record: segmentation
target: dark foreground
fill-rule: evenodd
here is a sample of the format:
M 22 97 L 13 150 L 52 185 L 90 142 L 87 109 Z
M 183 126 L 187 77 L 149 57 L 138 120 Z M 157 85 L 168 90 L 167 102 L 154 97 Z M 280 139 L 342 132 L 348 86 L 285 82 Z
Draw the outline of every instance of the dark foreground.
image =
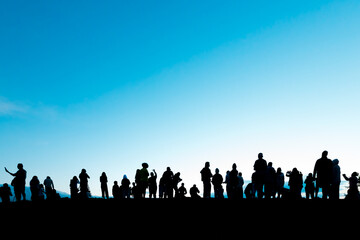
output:
M 341 234 L 357 231 L 358 227 L 352 228 L 352 222 L 357 224 L 360 213 L 360 201 L 340 200 L 336 201 L 324 200 L 245 200 L 239 201 L 208 199 L 200 199 L 196 200 L 188 199 L 179 200 L 159 199 L 142 199 L 136 200 L 132 199 L 116 200 L 91 199 L 84 201 L 73 201 L 69 199 L 63 199 L 53 202 L 31 202 L 11 203 L 7 205 L 0 204 L 0 214 L 3 224 L 20 229 L 37 226 L 42 229 L 71 234 L 91 236 L 91 234 L 129 234 L 137 236 L 158 237 L 162 238 L 169 233 L 173 236 L 189 236 L 193 234 L 198 234 L 214 238 L 237 234 L 243 235 L 250 234 L 254 236 L 274 237 L 279 234 L 283 237 L 284 231 L 299 237 L 309 235 L 321 237 L 333 233 Z

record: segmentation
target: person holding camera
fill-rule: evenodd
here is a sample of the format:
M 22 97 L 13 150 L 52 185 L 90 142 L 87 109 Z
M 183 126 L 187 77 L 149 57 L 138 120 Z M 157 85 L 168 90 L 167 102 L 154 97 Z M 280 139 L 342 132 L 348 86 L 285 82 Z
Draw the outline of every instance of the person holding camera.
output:
M 24 202 L 26 199 L 25 188 L 26 178 L 26 174 L 27 174 L 26 170 L 23 169 L 23 165 L 24 164 L 20 163 L 17 165 L 18 171 L 15 173 L 13 173 L 9 172 L 7 168 L 5 166 L 5 171 L 11 175 L 15 177 L 14 178 L 11 183 L 11 184 L 14 188 L 14 190 L 16 201 L 21 201 L 21 197 L 22 195 Z

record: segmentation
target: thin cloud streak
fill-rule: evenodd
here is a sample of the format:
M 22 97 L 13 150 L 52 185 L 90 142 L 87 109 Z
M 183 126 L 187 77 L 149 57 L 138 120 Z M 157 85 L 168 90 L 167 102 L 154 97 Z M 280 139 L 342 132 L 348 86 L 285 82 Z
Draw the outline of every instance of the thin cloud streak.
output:
M 25 105 L 26 104 L 21 104 L 7 100 L 6 98 L 0 97 L 0 116 L 13 116 L 20 113 L 27 113 L 29 110 L 29 106 Z

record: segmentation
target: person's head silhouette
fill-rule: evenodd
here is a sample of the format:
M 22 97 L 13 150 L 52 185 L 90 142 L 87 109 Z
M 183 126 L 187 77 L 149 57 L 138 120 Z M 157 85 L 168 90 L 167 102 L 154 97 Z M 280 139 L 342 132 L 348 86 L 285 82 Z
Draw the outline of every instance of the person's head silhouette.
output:
M 17 165 L 17 167 L 19 170 L 23 169 L 23 165 L 24 164 L 20 163 Z

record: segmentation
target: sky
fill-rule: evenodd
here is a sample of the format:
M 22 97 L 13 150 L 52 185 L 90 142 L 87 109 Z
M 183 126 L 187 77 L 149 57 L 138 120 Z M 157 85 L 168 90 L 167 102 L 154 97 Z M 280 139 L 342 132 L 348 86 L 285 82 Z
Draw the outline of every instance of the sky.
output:
M 161 176 L 169 165 L 174 173 L 179 172 L 188 190 L 195 183 L 202 192 L 200 171 L 209 160 L 212 172 L 218 167 L 223 175 L 236 163 L 245 180 L 250 180 L 254 163 L 259 152 L 276 168 L 281 167 L 284 172 L 296 167 L 305 175 L 313 171 L 316 159 L 320 158 L 322 151 L 327 150 L 331 159 L 338 158 L 342 173 L 349 175 L 354 171 L 360 171 L 360 164 L 357 158 L 359 129 L 360 51 L 360 2 L 347 0 L 241 1 L 74 1 L 39 1 L 33 2 L 16 0 L 0 2 L 0 165 L 15 173 L 17 163 L 22 163 L 27 171 L 27 186 L 34 174 L 42 181 L 48 176 L 52 177 L 56 189 L 69 193 L 69 181 L 85 167 L 90 177 L 89 186 L 93 195 L 100 195 L 100 174 L 107 172 L 110 190 L 115 180 L 120 181 L 125 173 L 133 182 L 136 170 L 145 162 Z M 10 183 L 12 177 L 0 169 L 0 183 Z

